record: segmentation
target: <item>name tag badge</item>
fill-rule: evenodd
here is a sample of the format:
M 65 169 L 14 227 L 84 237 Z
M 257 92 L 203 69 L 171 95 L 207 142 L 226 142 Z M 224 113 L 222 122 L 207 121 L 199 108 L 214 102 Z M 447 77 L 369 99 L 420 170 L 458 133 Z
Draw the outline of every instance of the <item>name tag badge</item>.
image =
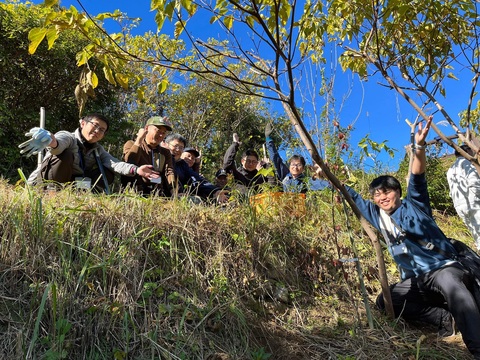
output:
M 406 254 L 407 252 L 407 248 L 405 244 L 403 243 L 395 245 L 394 245 L 391 247 L 393 256 L 397 256 L 402 254 Z
M 91 179 L 87 177 L 76 177 L 75 180 L 75 185 L 77 189 L 81 189 L 90 190 L 91 188 Z

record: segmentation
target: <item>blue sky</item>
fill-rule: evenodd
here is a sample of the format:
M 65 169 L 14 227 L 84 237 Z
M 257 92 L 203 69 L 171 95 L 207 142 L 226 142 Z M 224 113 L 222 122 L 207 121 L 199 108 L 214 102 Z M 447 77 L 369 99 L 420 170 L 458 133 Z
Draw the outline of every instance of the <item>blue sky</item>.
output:
M 388 140 L 387 145 L 398 150 L 394 159 L 390 159 L 385 153 L 379 157 L 385 168 L 395 170 L 404 156 L 404 147 L 409 141 L 409 127 L 405 124 L 405 119 L 414 120 L 417 115 L 416 111 L 401 97 L 396 92 L 381 85 L 387 83 L 382 78 L 371 78 L 367 81 L 360 81 L 358 77 L 349 72 L 343 73 L 339 65 L 335 71 L 335 96 L 338 105 L 347 92 L 349 93 L 340 112 L 340 121 L 342 125 L 346 126 L 354 121 L 355 130 L 349 142 L 353 148 L 364 135 L 369 134 L 369 138 L 379 143 Z M 136 35 L 141 35 L 148 31 L 155 32 L 157 28 L 154 19 L 154 12 L 150 12 L 150 0 L 135 1 L 127 0 L 84 0 L 80 1 L 88 13 L 93 15 L 118 9 L 132 17 L 137 17 L 142 19 L 140 26 L 132 32 Z M 448 103 L 442 98 L 443 105 L 454 121 L 458 120 L 457 114 L 466 107 L 470 90 L 469 78 L 456 84 L 454 80 L 448 80 Z M 192 31 L 194 37 L 200 37 L 204 39 L 206 30 L 209 36 L 216 37 L 220 36 L 221 32 L 215 33 L 215 28 L 211 26 L 207 28 L 205 25 L 200 27 L 194 27 Z M 67 7 L 72 5 L 80 10 L 80 6 L 77 0 L 62 0 L 61 5 Z M 453 130 L 440 126 L 447 135 L 453 134 Z M 119 28 L 112 25 L 107 27 L 108 31 L 116 32 Z M 323 100 L 319 97 L 317 107 L 319 110 L 323 104 Z M 279 105 L 272 105 L 276 111 L 283 112 Z M 368 160 L 365 164 L 366 170 L 373 165 Z M 463 76 L 458 70 L 455 74 L 459 79 Z M 435 122 L 441 121 L 440 115 L 436 115 Z M 428 139 L 432 139 L 436 134 L 432 131 Z M 431 108 L 426 112 L 430 113 L 435 109 Z

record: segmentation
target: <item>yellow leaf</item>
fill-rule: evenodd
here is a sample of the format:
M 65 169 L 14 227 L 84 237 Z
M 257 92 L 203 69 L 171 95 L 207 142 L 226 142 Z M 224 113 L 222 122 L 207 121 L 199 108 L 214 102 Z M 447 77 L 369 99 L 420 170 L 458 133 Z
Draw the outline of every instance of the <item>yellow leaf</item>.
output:
M 127 89 L 128 89 L 128 83 L 129 77 L 124 74 L 117 73 L 116 75 L 115 73 L 115 78 L 122 88 Z
M 43 5 L 46 7 L 51 7 L 59 4 L 59 0 L 45 0 Z
M 55 41 L 58 37 L 58 34 L 56 29 L 55 28 L 51 28 L 47 30 L 46 34 L 48 45 L 48 49 L 50 50 L 53 46 Z
M 168 85 L 168 80 L 165 79 L 161 81 L 158 85 L 158 93 L 162 93 L 167 89 Z
M 232 28 L 233 24 L 233 16 L 227 16 L 226 18 L 225 16 L 224 22 L 225 26 L 230 30 Z
M 103 69 L 105 77 L 110 84 L 116 85 L 116 82 L 111 69 L 109 66 L 104 66 Z
M 28 52 L 29 50 L 29 54 L 34 54 L 39 45 L 46 35 L 47 29 L 43 28 L 34 28 L 30 30 L 28 35 L 28 39 L 30 42 Z
M 87 76 L 88 82 L 92 87 L 92 88 L 96 88 L 98 85 L 98 77 L 95 72 L 90 70 Z
M 175 24 L 175 25 L 174 35 L 177 39 L 183 31 L 184 29 L 184 27 L 181 21 L 177 21 Z

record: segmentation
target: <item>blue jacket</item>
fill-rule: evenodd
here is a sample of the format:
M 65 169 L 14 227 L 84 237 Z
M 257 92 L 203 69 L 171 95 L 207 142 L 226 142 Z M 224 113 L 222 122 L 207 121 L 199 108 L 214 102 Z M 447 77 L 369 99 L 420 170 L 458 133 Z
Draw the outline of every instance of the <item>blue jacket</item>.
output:
M 448 253 L 456 254 L 455 249 L 448 239 L 435 222 L 432 215 L 426 181 L 425 174 L 417 175 L 412 174 L 410 179 L 406 197 L 402 201 L 400 207 L 391 214 L 393 220 L 406 234 L 406 238 L 404 242 L 407 252 L 393 256 L 392 245 L 388 243 L 388 249 L 398 267 L 402 280 L 417 276 L 432 271 L 436 270 L 452 262 L 452 260 L 434 250 L 430 250 L 425 247 L 420 245 L 415 239 L 423 239 Z M 377 230 L 381 231 L 379 219 L 380 215 L 379 207 L 372 202 L 364 199 L 357 193 L 352 188 L 346 187 L 360 211 L 367 221 L 373 225 Z
M 295 179 L 289 170 L 289 167 L 285 164 L 280 156 L 276 147 L 272 139 L 268 137 L 266 139 L 267 150 L 270 158 L 273 162 L 278 179 L 282 182 L 284 192 L 297 192 L 304 193 L 310 190 L 323 190 L 328 186 L 328 182 L 324 180 L 313 180 L 309 178 L 303 173 Z
M 192 170 L 184 160 L 180 160 L 175 162 L 174 166 L 175 176 L 177 177 L 179 184 L 179 193 L 188 193 L 199 196 L 206 199 L 207 198 L 212 197 L 215 192 L 220 189 L 209 182 L 199 174 Z

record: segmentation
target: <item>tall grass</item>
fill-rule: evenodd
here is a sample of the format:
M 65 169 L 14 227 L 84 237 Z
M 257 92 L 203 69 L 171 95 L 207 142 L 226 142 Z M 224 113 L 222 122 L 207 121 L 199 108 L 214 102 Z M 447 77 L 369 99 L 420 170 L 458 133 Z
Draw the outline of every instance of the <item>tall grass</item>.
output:
M 343 207 L 335 203 L 328 192 L 308 197 L 306 214 L 295 216 L 284 205 L 273 211 L 255 211 L 247 202 L 225 207 L 191 205 L 188 201 L 173 201 L 156 198 L 145 199 L 130 193 L 110 196 L 89 194 L 69 189 L 53 193 L 33 188 L 13 187 L 0 180 L 0 327 L 0 358 L 9 359 L 333 359 L 357 359 L 432 358 L 433 353 L 440 358 L 468 358 L 461 344 L 453 346 L 436 340 L 434 330 L 429 332 L 430 338 L 416 345 L 423 331 L 400 322 L 391 322 L 374 310 L 375 329 L 368 328 L 355 263 L 344 260 L 360 256 L 368 299 L 372 305 L 379 290 L 373 251 L 350 213 L 351 225 L 346 224 Z M 466 238 L 465 230 L 457 220 L 445 217 L 442 221 L 451 237 Z M 392 282 L 395 278 L 394 266 L 390 263 Z M 351 245 L 352 237 L 356 247 L 354 252 Z

